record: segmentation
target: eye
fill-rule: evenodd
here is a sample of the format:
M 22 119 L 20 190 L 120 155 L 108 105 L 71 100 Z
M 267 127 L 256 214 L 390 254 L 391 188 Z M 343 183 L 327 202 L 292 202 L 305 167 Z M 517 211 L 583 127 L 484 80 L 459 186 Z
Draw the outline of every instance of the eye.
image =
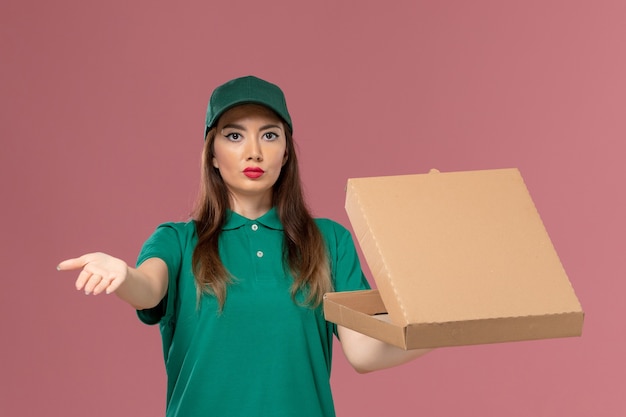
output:
M 239 141 L 242 137 L 239 133 L 233 132 L 225 135 L 223 135 L 231 141 Z
M 265 140 L 272 141 L 278 138 L 278 136 L 276 133 L 272 132 L 267 132 L 265 133 L 264 133 L 263 137 Z

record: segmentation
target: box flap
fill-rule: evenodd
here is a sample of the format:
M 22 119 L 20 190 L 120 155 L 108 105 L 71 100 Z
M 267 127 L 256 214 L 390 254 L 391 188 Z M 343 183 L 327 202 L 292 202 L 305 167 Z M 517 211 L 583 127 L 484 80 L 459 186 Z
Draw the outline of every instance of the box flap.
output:
M 386 319 L 386 311 L 378 290 L 363 290 L 347 292 L 327 293 L 324 298 L 324 313 L 326 318 L 343 326 L 386 342 L 406 350 L 406 328 L 395 324 Z
M 416 323 L 439 323 L 582 312 L 581 307 L 518 170 L 512 169 L 441 173 L 348 179 L 346 209 L 354 231 L 392 321 L 401 325 Z

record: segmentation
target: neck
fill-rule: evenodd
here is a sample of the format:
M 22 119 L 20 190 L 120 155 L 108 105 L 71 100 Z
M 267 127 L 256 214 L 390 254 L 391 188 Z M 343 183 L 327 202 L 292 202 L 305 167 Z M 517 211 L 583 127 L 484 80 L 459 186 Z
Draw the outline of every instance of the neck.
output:
M 240 215 L 249 219 L 257 219 L 269 211 L 272 207 L 271 194 L 267 194 L 263 196 L 238 196 L 230 194 L 230 209 Z

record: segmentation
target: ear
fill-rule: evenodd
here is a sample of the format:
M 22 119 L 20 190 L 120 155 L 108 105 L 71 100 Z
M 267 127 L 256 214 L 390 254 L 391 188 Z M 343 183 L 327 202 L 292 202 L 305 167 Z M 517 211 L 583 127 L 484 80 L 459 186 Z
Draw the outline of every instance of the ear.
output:
M 288 159 L 288 154 L 286 150 L 283 158 L 282 165 L 280 166 L 284 166 L 286 163 Z
M 215 168 L 219 169 L 219 165 L 216 158 L 214 156 L 212 159 L 212 164 L 214 167 Z

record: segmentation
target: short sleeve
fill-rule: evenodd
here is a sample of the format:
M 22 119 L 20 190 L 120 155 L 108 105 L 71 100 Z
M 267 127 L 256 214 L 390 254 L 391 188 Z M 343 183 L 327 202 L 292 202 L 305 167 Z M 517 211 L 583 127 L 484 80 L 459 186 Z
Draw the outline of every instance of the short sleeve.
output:
M 358 254 L 351 233 L 343 226 L 331 220 L 325 219 L 316 219 L 318 226 L 327 243 L 328 251 L 334 290 L 336 292 L 366 290 L 371 288 L 362 270 Z M 334 333 L 338 338 L 337 325 L 331 322 L 327 322 L 327 327 L 329 332 Z
M 157 258 L 161 259 L 166 263 L 168 270 L 168 289 L 165 296 L 158 305 L 152 308 L 137 311 L 138 316 L 141 321 L 151 325 L 159 323 L 162 321 L 167 322 L 173 317 L 175 307 L 173 303 L 176 297 L 178 276 L 180 272 L 184 250 L 183 245 L 184 241 L 181 237 L 181 228 L 185 225 L 181 223 L 166 223 L 157 227 L 154 233 L 147 239 L 142 248 L 138 257 L 137 266 L 141 265 L 146 260 L 152 258 Z
M 365 290 L 371 288 L 362 271 L 360 262 L 351 233 L 343 226 L 338 223 L 328 219 L 316 219 L 317 224 L 325 240 L 327 245 L 333 283 L 334 292 Z

